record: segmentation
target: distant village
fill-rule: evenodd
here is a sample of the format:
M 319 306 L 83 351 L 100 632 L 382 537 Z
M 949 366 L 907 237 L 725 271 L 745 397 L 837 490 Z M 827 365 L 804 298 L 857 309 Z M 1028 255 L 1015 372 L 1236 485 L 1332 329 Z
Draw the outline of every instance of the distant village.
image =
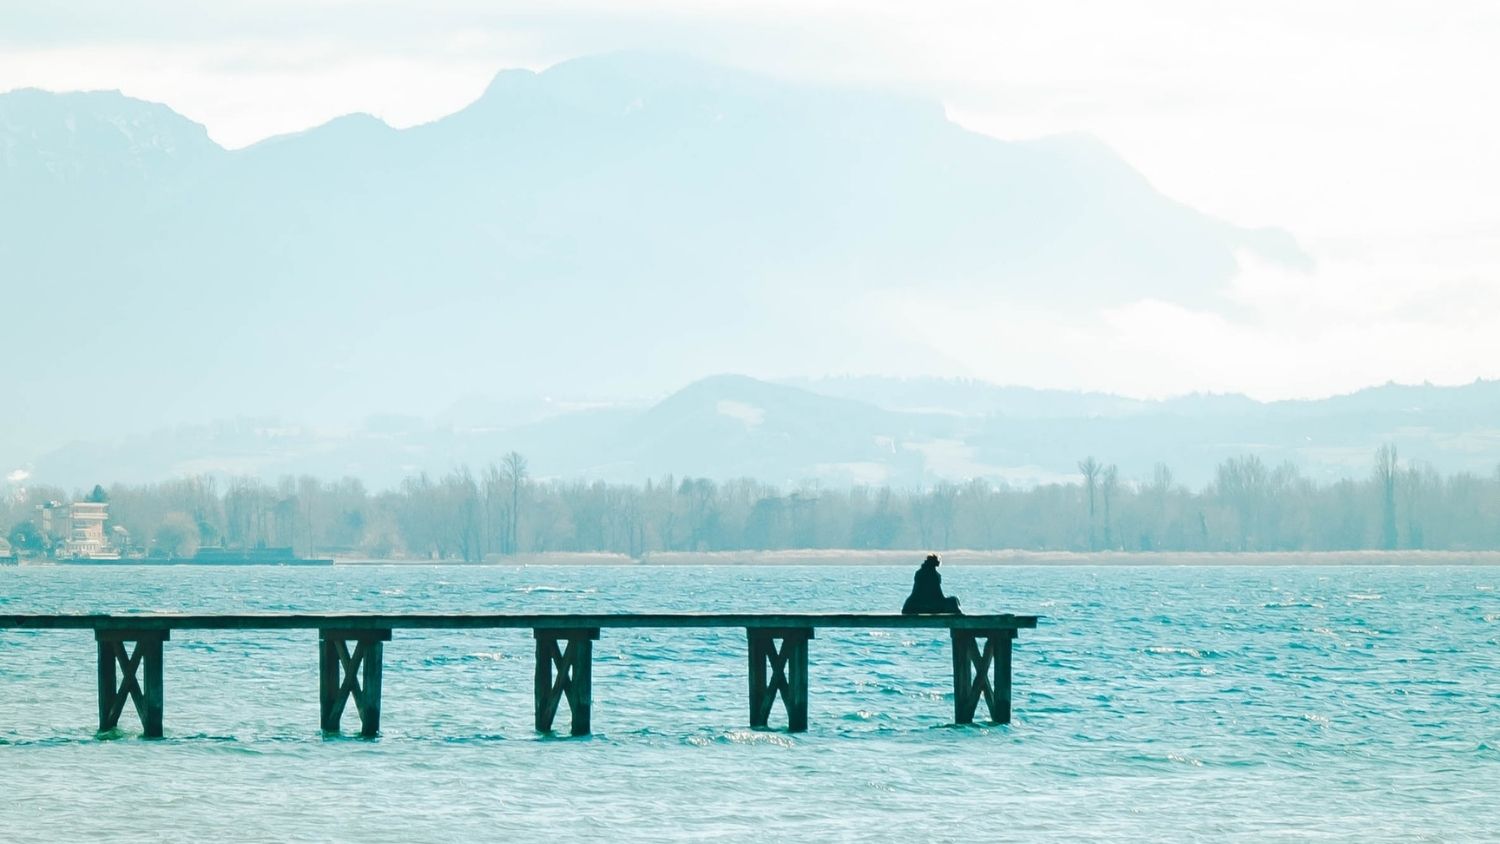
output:
M 0 536 L 0 564 L 17 564 L 23 560 L 66 563 L 101 564 L 114 562 L 141 563 L 189 562 L 207 564 L 306 563 L 331 563 L 331 560 L 311 560 L 298 557 L 290 547 L 234 549 L 219 547 L 195 547 L 184 556 L 151 544 L 134 542 L 130 532 L 121 524 L 110 524 L 109 503 L 102 487 L 97 486 L 85 499 L 71 502 L 47 500 L 36 505 L 34 518 L 17 526 L 8 537 Z
M 108 502 L 92 499 L 67 503 L 49 501 L 37 506 L 37 523 L 42 535 L 61 537 L 61 542 L 53 545 L 52 556 L 64 559 L 91 560 L 120 560 L 125 550 L 131 549 L 129 532 L 122 526 L 116 524 L 106 531 L 108 519 Z
M 80 500 L 67 503 L 55 500 L 47 500 L 35 505 L 33 518 L 16 526 L 7 537 L 0 537 L 0 562 L 15 563 L 23 557 L 105 562 L 122 560 L 127 554 L 144 557 L 146 550 L 132 545 L 129 532 L 122 525 L 109 525 L 109 505 L 104 490 L 97 485 L 89 495 Z

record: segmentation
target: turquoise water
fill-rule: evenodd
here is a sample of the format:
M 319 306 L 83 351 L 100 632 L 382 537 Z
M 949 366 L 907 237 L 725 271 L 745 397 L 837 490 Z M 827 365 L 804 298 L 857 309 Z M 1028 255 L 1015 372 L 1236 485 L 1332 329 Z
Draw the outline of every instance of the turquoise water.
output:
M 381 737 L 325 738 L 318 732 L 315 635 L 309 631 L 178 632 L 166 646 L 166 739 L 146 742 L 129 710 L 117 735 L 95 737 L 94 643 L 88 631 L 0 631 L 0 840 L 533 840 L 767 841 L 1030 840 L 1500 840 L 1500 570 L 1483 568 L 970 568 L 946 566 L 944 586 L 971 610 L 1044 614 L 1016 643 L 1014 724 L 952 728 L 950 651 L 944 631 L 820 631 L 811 645 L 810 731 L 796 736 L 747 729 L 743 631 L 606 631 L 595 649 L 593 737 L 539 738 L 531 728 L 532 641 L 528 631 L 398 631 L 386 650 Z M 907 568 L 389 567 L 187 569 L 0 568 L 0 613 L 138 611 L 861 611 L 899 607 L 912 573 Z

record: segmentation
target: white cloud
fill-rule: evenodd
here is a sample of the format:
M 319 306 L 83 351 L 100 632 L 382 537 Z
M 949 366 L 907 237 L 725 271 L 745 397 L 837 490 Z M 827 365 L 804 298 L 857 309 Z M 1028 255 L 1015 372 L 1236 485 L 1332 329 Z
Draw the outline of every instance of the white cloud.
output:
M 1098 311 L 1062 312 L 1018 306 L 1003 300 L 955 305 L 884 294 L 881 310 L 892 324 L 904 322 L 925 331 L 924 339 L 966 364 L 980 377 L 999 382 L 1109 390 L 1142 397 L 1159 397 L 1203 390 L 1243 392 L 1262 399 L 1320 396 L 1387 381 L 1465 383 L 1477 377 L 1500 377 L 1500 332 L 1493 331 L 1493 316 L 1500 312 L 1500 286 L 1467 276 L 1451 267 L 1399 262 L 1387 254 L 1378 262 L 1353 262 L 1322 257 L 1313 274 L 1290 270 L 1241 256 L 1242 270 L 1228 292 L 1233 307 L 1221 311 L 1194 308 L 1148 299 Z

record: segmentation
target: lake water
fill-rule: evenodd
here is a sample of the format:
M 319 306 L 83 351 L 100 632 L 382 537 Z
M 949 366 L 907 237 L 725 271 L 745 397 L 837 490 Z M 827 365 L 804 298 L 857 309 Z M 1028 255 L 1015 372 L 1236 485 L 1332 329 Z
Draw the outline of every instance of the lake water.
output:
M 747 729 L 744 631 L 606 631 L 595 647 L 593 737 L 539 738 L 531 728 L 533 644 L 529 631 L 398 631 L 386 650 L 381 737 L 373 741 L 320 735 L 314 631 L 177 632 L 166 646 L 166 739 L 144 741 L 131 708 L 118 735 L 95 737 L 94 641 L 87 631 L 0 631 L 0 840 L 647 840 L 654 841 L 1151 840 L 1498 840 L 1500 823 L 1500 569 L 1473 567 L 946 568 L 944 586 L 971 610 L 1045 615 L 1016 641 L 1014 724 L 952 728 L 951 659 L 945 631 L 820 631 L 811 644 L 810 731 L 795 736 Z M 172 611 L 599 612 L 692 611 L 866 611 L 898 608 L 910 584 L 911 567 L 332 567 L 328 568 L 0 568 L 0 613 Z

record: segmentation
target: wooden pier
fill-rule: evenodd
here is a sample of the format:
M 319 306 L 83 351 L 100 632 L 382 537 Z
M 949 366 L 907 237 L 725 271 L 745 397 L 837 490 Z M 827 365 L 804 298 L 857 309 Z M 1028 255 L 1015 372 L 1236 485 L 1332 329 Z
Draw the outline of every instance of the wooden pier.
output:
M 93 629 L 98 649 L 99 731 L 115 729 L 127 703 L 133 703 L 147 738 L 163 735 L 165 644 L 175 630 L 317 630 L 321 729 L 334 734 L 351 699 L 365 737 L 379 732 L 384 647 L 397 629 L 532 629 L 536 645 L 535 722 L 538 731 L 550 732 L 562 701 L 568 702 L 571 735 L 585 735 L 591 732 L 593 648 L 604 628 L 743 628 L 747 632 L 749 725 L 766 729 L 777 698 L 782 701 L 790 732 L 806 731 L 809 687 L 809 644 L 818 628 L 948 629 L 953 647 L 954 722 L 971 724 L 982 700 L 991 723 L 1009 723 L 1011 716 L 1011 650 L 1019 629 L 1036 627 L 1037 617 L 1008 615 L 784 614 L 679 614 L 543 615 L 475 614 L 390 615 L 364 614 L 262 614 L 0 615 L 0 629 Z

